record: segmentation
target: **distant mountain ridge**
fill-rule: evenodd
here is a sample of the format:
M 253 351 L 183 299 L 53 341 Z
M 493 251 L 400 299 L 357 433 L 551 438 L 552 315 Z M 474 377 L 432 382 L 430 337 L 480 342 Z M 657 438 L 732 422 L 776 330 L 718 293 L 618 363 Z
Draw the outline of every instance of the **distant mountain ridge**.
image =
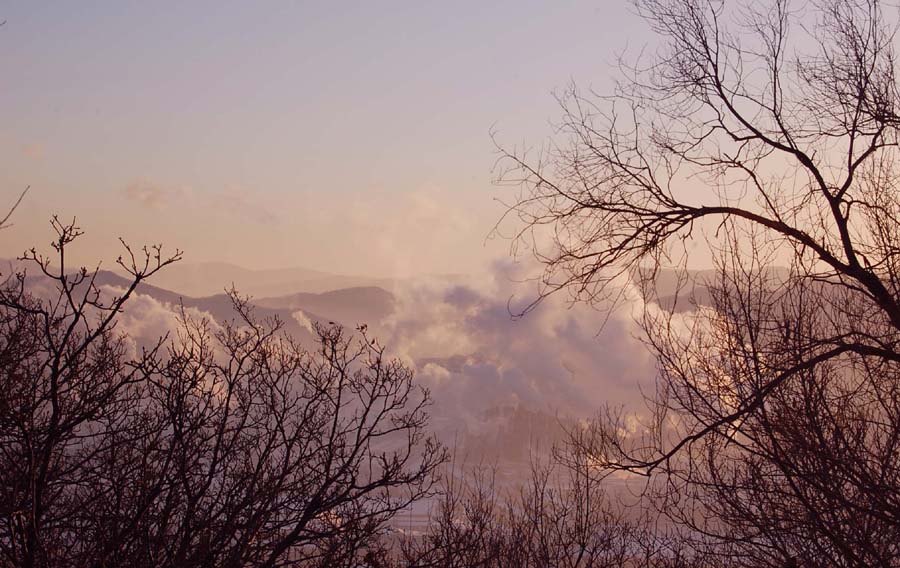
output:
M 178 262 L 168 267 L 153 277 L 154 283 L 161 288 L 178 291 L 191 297 L 204 297 L 221 293 L 233 284 L 240 293 L 258 298 L 280 296 L 299 293 L 319 293 L 345 288 L 366 287 L 393 288 L 394 283 L 393 279 L 334 274 L 301 267 L 273 269 L 254 270 L 223 262 L 210 262 L 192 263 Z
M 254 309 L 254 315 L 260 319 L 277 317 L 282 323 L 285 331 L 301 341 L 312 338 L 308 326 L 300 323 L 304 318 L 311 323 L 319 322 L 325 324 L 336 323 L 352 328 L 359 324 L 376 324 L 394 312 L 395 300 L 393 294 L 383 288 L 369 286 L 334 290 L 320 293 L 301 292 L 257 300 L 251 297 L 250 302 Z M 147 296 L 174 309 L 181 305 L 207 313 L 218 322 L 236 319 L 238 315 L 229 296 L 224 292 L 225 286 L 220 287 L 221 293 L 202 296 L 196 296 L 157 285 L 161 275 L 172 267 L 168 267 L 151 278 L 152 284 L 141 282 L 136 289 L 137 294 Z M 20 262 L 0 260 L 0 272 L 5 278 L 15 271 L 27 268 L 27 281 L 36 283 L 46 279 L 36 268 Z M 113 271 L 99 270 L 95 279 L 95 285 L 125 288 L 130 285 L 130 279 Z M 245 295 L 244 289 L 237 289 L 240 294 Z M 303 316 L 298 319 L 297 312 L 302 312 Z
M 212 318 L 220 322 L 236 319 L 238 315 L 235 310 L 231 299 L 224 293 L 198 298 L 188 296 L 145 283 L 140 283 L 135 291 L 139 294 L 146 295 L 160 302 L 175 307 L 183 305 L 187 308 L 192 308 L 209 313 Z M 297 310 L 271 308 L 254 305 L 254 316 L 263 319 L 276 317 L 282 321 L 284 330 L 299 339 L 306 339 L 310 337 L 309 331 L 299 323 L 294 314 Z M 127 279 L 117 274 L 107 271 L 101 271 L 97 274 L 96 285 L 103 286 L 125 287 L 130 284 Z M 304 315 L 312 322 L 320 321 L 327 322 L 328 318 L 304 310 Z

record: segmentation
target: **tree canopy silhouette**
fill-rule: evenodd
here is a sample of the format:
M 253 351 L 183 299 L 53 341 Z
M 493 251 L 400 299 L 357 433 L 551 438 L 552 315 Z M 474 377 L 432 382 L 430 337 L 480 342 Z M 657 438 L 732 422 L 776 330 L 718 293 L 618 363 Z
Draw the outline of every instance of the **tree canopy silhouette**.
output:
M 140 345 L 116 326 L 140 283 L 180 258 L 180 252 L 167 257 L 159 246 L 124 253 L 118 264 L 132 278 L 124 290 L 108 290 L 96 284 L 97 271 L 69 270 L 65 250 L 82 233 L 75 225 L 56 221 L 55 262 L 33 250 L 24 256 L 38 275 L 13 274 L 0 289 L 0 498 L 0 564 L 7 566 L 349 566 L 379 544 L 379 534 L 393 514 L 430 492 L 445 451 L 426 431 L 429 394 L 414 384 L 412 370 L 385 355 L 382 347 L 361 330 L 356 336 L 336 326 L 316 326 L 316 347 L 304 347 L 280 331 L 280 321 L 257 321 L 250 305 L 235 292 L 230 293 L 239 319 L 216 323 L 181 309 L 176 335 Z
M 637 283 L 647 306 L 642 317 L 645 339 L 659 360 L 659 385 L 639 426 L 617 409 L 609 409 L 583 431 L 573 432 L 574 448 L 595 460 L 597 476 L 620 470 L 665 480 L 648 487 L 648 495 L 670 517 L 691 527 L 698 539 L 726 557 L 753 565 L 868 566 L 900 562 L 900 512 L 895 496 L 900 494 L 900 197 L 898 190 L 898 97 L 895 47 L 896 9 L 877 0 L 733 2 L 703 0 L 635 0 L 634 5 L 660 39 L 659 50 L 633 64 L 623 64 L 624 78 L 610 97 L 572 89 L 559 98 L 564 112 L 557 136 L 537 153 L 500 147 L 500 182 L 517 188 L 508 213 L 544 265 L 540 297 L 563 292 L 580 301 L 604 300 L 621 292 L 624 276 Z M 682 285 L 675 299 L 661 297 L 661 268 L 678 268 Z M 698 254 L 717 267 L 713 276 L 691 286 L 687 269 Z

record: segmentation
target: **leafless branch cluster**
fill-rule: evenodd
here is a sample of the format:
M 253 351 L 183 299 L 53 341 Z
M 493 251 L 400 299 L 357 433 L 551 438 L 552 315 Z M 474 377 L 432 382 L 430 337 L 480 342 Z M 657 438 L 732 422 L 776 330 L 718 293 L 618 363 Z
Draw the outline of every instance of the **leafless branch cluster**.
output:
M 501 181 L 519 189 L 510 211 L 545 265 L 542 295 L 568 291 L 575 300 L 607 299 L 625 275 L 637 282 L 647 303 L 642 322 L 647 343 L 659 360 L 659 386 L 640 422 L 612 408 L 572 436 L 576 452 L 592 457 L 599 477 L 616 471 L 648 476 L 647 502 L 690 531 L 698 550 L 720 555 L 723 565 L 886 566 L 900 563 L 900 523 L 895 497 L 900 491 L 900 375 L 900 193 L 897 186 L 898 100 L 895 57 L 897 10 L 877 0 L 725 3 L 712 0 L 637 0 L 634 4 L 663 42 L 651 59 L 622 67 L 627 75 L 611 98 L 582 93 L 573 87 L 561 100 L 565 115 L 556 141 L 537 156 L 501 148 Z M 686 313 L 660 295 L 660 267 L 679 267 L 685 285 L 693 243 L 705 241 L 716 273 L 686 292 L 695 309 Z
M 351 565 L 379 542 L 377 536 L 394 513 L 431 492 L 436 467 L 444 460 L 444 449 L 425 433 L 429 395 L 413 384 L 411 370 L 384 355 L 383 348 L 362 331 L 354 337 L 338 327 L 316 327 L 317 350 L 306 350 L 281 332 L 278 321 L 257 321 L 245 300 L 231 293 L 239 320 L 221 325 L 182 311 L 178 335 L 139 348 L 116 328 L 117 318 L 139 283 L 178 259 L 153 246 L 137 254 L 129 248 L 119 264 L 133 277 L 125 292 L 111 299 L 95 283 L 96 272 L 67 270 L 65 249 L 80 233 L 76 226 L 53 221 L 58 233 L 56 262 L 33 251 L 26 255 L 52 285 L 52 294 L 31 293 L 33 278 L 19 273 L 0 292 L 0 520 L 0 566 L 214 566 Z

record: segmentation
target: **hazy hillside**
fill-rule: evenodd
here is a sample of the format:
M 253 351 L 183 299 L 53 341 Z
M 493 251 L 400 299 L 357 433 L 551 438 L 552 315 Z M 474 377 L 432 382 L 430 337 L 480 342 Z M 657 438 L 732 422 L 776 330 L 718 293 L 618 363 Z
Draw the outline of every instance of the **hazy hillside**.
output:
M 353 327 L 361 323 L 375 324 L 391 314 L 395 308 L 395 297 L 389 292 L 381 288 L 369 286 L 335 290 L 316 294 L 304 292 L 284 296 L 254 299 L 253 304 L 268 308 L 294 310 L 300 309 L 306 312 L 320 313 L 344 325 Z
M 299 267 L 293 268 L 262 270 L 253 270 L 226 263 L 216 262 L 191 263 L 179 262 L 154 276 L 153 281 L 159 287 L 171 290 L 176 290 L 183 294 L 194 297 L 201 297 L 219 294 L 232 284 L 242 293 L 256 298 L 288 295 L 300 292 L 318 293 L 343 288 L 374 286 L 392 288 L 392 281 L 388 279 L 361 277 L 332 274 Z
M 181 302 L 186 307 L 194 308 L 208 313 L 219 322 L 234 319 L 237 315 L 230 299 L 225 293 L 210 296 L 197 298 L 178 293 L 145 283 L 141 283 L 137 289 L 137 293 L 149 296 L 159 301 L 177 307 Z M 260 318 L 268 318 L 277 317 L 282 321 L 285 330 L 298 339 L 303 340 L 310 338 L 309 330 L 300 325 L 294 315 L 295 309 L 281 309 L 257 306 L 254 311 L 255 315 Z M 101 271 L 97 277 L 97 284 L 121 287 L 127 286 L 128 282 L 125 278 L 108 271 Z M 330 320 L 326 317 L 303 310 L 306 317 L 312 322 L 320 321 L 326 323 Z
M 277 316 L 283 321 L 285 330 L 298 337 L 305 337 L 309 333 L 293 316 L 299 310 L 312 322 L 335 322 L 351 327 L 361 323 L 376 324 L 394 311 L 395 301 L 393 294 L 376 283 L 391 287 L 394 281 L 383 279 L 370 279 L 330 274 L 302 268 L 256 271 L 225 263 L 176 263 L 154 275 L 152 279 L 153 284 L 141 283 L 137 291 L 169 305 L 176 306 L 180 303 L 209 313 L 218 321 L 235 318 L 236 314 L 224 290 L 233 282 L 240 294 L 250 296 L 258 316 L 262 318 Z M 33 263 L 10 259 L 0 259 L 0 276 L 7 277 L 19 270 L 26 269 L 30 280 L 43 278 Z M 126 277 L 116 272 L 101 270 L 95 279 L 98 285 L 125 286 L 129 283 Z

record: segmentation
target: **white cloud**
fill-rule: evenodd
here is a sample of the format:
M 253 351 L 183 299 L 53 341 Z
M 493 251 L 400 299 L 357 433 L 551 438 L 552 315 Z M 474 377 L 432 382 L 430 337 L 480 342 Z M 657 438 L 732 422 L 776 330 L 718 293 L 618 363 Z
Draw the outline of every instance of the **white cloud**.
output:
M 516 283 L 536 267 L 506 262 L 496 263 L 485 280 L 453 284 L 437 281 L 421 281 L 397 290 L 397 311 L 379 330 L 389 349 L 417 366 L 418 381 L 432 390 L 437 414 L 477 423 L 484 411 L 496 406 L 517 405 L 570 416 L 589 416 L 606 404 L 634 407 L 642 400 L 640 388 L 650 386 L 655 375 L 655 362 L 637 335 L 633 312 L 642 307 L 634 294 L 626 294 L 626 300 L 610 313 L 584 305 L 569 306 L 562 297 L 551 297 L 522 318 L 514 319 L 510 313 L 508 301 L 514 295 L 522 299 L 523 287 Z
M 181 326 L 181 318 L 180 307 L 161 302 L 148 295 L 134 293 L 126 302 L 121 313 L 116 317 L 116 331 L 126 336 L 134 355 L 140 347 L 154 344 L 162 337 L 176 338 Z M 193 308 L 185 308 L 185 315 L 197 321 L 206 320 L 214 330 L 219 327 L 210 314 Z M 100 286 L 101 297 L 108 300 L 125 292 L 124 288 L 108 285 Z
M 190 196 L 192 192 L 190 188 L 186 186 L 170 186 L 147 180 L 138 180 L 130 183 L 123 189 L 123 193 L 127 199 L 136 202 L 145 207 L 152 209 L 160 209 L 168 206 L 172 203 L 181 201 Z

